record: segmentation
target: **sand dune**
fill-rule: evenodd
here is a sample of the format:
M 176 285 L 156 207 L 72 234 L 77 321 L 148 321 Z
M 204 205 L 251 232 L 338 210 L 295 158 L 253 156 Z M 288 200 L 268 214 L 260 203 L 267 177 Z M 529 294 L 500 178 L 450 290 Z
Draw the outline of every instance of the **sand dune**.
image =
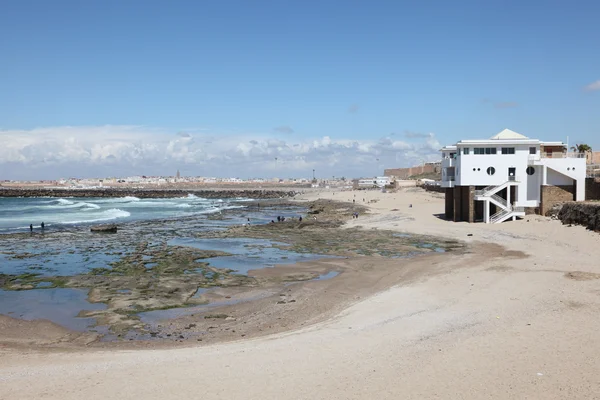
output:
M 443 212 L 444 203 L 441 196 L 407 188 L 399 193 L 362 192 L 308 193 L 304 199 L 328 198 L 367 204 L 374 213 L 350 220 L 347 225 L 445 236 L 459 239 L 486 250 L 481 254 L 465 254 L 462 258 L 448 257 L 447 265 L 431 266 L 442 272 L 423 276 L 359 302 L 330 320 L 299 330 L 261 338 L 195 348 L 127 351 L 46 351 L 0 347 L 0 399 L 172 399 L 483 399 L 592 399 L 600 394 L 600 343 L 596 337 L 600 327 L 600 262 L 600 235 L 578 227 L 565 227 L 559 222 L 533 216 L 525 220 L 495 225 L 446 222 L 435 215 Z

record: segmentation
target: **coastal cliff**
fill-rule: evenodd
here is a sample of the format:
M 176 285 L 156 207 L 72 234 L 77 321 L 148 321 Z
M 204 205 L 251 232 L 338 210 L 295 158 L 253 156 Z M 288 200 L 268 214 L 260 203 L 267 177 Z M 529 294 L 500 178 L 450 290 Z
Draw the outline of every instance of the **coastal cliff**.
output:
M 26 188 L 0 188 L 0 197 L 90 197 L 113 198 L 131 196 L 141 198 L 174 198 L 187 196 L 189 194 L 208 199 L 225 198 L 273 199 L 287 197 L 293 197 L 297 192 L 293 191 L 271 190 L 252 190 L 248 189 L 240 190 L 223 189 L 210 190 L 170 189 L 157 190 L 155 189 L 130 189 L 114 188 L 94 189 L 38 188 L 24 189 Z
M 558 217 L 563 224 L 576 224 L 586 226 L 589 230 L 600 231 L 600 202 L 568 202 L 563 205 L 558 214 Z

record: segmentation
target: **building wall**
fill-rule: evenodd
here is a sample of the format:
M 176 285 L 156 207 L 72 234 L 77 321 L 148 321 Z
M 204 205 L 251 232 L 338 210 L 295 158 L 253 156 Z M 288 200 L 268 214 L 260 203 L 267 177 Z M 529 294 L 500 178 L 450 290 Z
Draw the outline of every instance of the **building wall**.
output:
M 431 173 L 435 173 L 440 172 L 440 165 L 427 164 L 423 166 L 417 166 L 408 168 L 384 169 L 384 175 L 389 177 L 393 177 L 397 179 L 406 179 L 413 176 L 422 174 Z
M 552 207 L 558 203 L 573 201 L 575 198 L 575 185 L 570 185 L 566 186 L 542 186 L 541 191 L 541 196 L 540 211 L 541 215 L 545 216 Z

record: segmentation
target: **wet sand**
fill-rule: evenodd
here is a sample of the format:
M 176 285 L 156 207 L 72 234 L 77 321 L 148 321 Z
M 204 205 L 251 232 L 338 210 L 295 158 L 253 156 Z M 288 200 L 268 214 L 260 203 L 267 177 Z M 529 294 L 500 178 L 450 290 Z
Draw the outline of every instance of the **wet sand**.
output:
M 253 338 L 241 337 L 233 342 L 172 349 L 133 350 L 83 349 L 52 351 L 31 347 L 4 346 L 0 351 L 0 398 L 102 399 L 107 397 L 160 399 L 198 397 L 213 399 L 351 399 L 496 398 L 591 399 L 600 394 L 600 345 L 598 341 L 600 298 L 599 234 L 577 227 L 567 227 L 545 218 L 532 216 L 520 221 L 496 225 L 457 223 L 441 220 L 445 202 L 437 195 L 409 189 L 396 193 L 356 192 L 357 198 L 371 209 L 371 214 L 348 220 L 346 226 L 443 236 L 464 241 L 469 246 L 466 253 L 434 255 L 405 264 L 367 255 L 354 272 L 348 270 L 332 280 L 299 284 L 281 304 L 269 304 L 264 315 L 280 307 L 313 309 L 327 299 L 344 298 L 298 328 L 294 309 L 272 334 Z M 306 195 L 306 201 L 317 197 L 348 201 L 354 193 L 327 193 Z M 380 267 L 391 271 L 378 279 L 366 280 L 364 273 Z M 344 296 L 364 289 L 363 296 Z M 314 287 L 323 286 L 319 296 Z

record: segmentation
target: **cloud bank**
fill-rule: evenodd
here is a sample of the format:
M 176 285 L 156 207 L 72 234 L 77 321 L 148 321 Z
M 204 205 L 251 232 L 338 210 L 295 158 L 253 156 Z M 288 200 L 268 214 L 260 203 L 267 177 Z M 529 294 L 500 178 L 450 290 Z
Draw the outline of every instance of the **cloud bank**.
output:
M 54 179 L 62 177 L 97 177 L 143 175 L 155 175 L 172 176 L 179 169 L 185 175 L 251 178 L 256 177 L 311 177 L 313 168 L 319 177 L 342 176 L 350 177 L 371 176 L 382 173 L 384 168 L 403 167 L 438 158 L 438 150 L 441 146 L 434 134 L 418 135 L 419 141 L 409 143 L 388 136 L 373 140 L 332 139 L 328 136 L 317 138 L 296 138 L 285 140 L 267 135 L 224 135 L 189 132 L 170 132 L 163 130 L 137 126 L 92 126 L 88 127 L 64 127 L 38 128 L 30 130 L 0 130 L 0 179 Z

